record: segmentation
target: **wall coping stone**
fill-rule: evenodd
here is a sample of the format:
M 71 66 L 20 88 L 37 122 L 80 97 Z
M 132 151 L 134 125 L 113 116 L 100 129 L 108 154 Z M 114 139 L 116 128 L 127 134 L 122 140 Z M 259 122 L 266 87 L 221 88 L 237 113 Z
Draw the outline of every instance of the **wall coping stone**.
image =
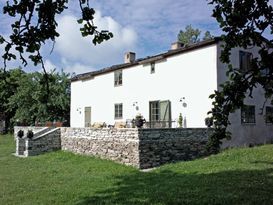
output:
M 56 131 L 56 130 L 60 130 L 59 126 L 58 128 L 51 129 L 51 130 L 41 135 L 36 136 L 38 137 L 32 137 L 34 138 L 30 139 L 34 141 L 41 138 L 47 135 Z

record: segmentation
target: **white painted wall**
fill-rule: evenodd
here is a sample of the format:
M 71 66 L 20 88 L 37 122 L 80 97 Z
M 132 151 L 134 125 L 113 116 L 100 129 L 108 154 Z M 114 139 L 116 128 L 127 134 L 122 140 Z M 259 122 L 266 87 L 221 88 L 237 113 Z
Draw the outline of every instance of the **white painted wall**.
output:
M 205 127 L 204 120 L 211 107 L 211 100 L 207 97 L 217 89 L 217 44 L 205 47 L 167 58 L 166 61 L 156 62 L 154 75 L 150 73 L 150 65 L 139 65 L 129 68 L 123 70 L 123 85 L 118 87 L 114 87 L 114 72 L 99 75 L 92 79 L 81 81 L 71 82 L 71 127 L 84 127 L 84 107 L 92 106 L 92 123 L 97 122 L 105 122 L 108 124 L 115 124 L 114 113 L 114 103 L 123 103 L 123 119 L 119 121 L 126 121 L 126 119 L 133 119 L 136 114 L 141 113 L 149 121 L 149 102 L 157 100 L 171 100 L 172 120 L 177 120 L 180 112 L 187 118 L 187 127 Z M 185 101 L 189 105 L 184 109 L 179 101 L 181 97 L 185 97 Z M 139 111 L 136 111 L 133 102 L 138 102 Z
M 265 110 L 261 110 L 265 101 L 264 92 L 262 88 L 258 86 L 253 92 L 253 98 L 247 97 L 244 102 L 245 104 L 250 105 L 255 105 L 255 115 L 256 123 L 248 124 L 241 124 L 241 110 L 238 110 L 234 113 L 230 115 L 230 120 L 231 124 L 228 129 L 232 133 L 232 137 L 230 141 L 225 141 L 223 145 L 224 147 L 231 146 L 248 146 L 251 144 L 262 144 L 266 143 L 273 142 L 273 125 L 265 123 Z M 239 50 L 250 52 L 253 54 L 253 57 L 259 57 L 257 48 L 246 49 L 236 48 L 231 51 L 230 59 L 232 64 L 235 68 L 239 68 Z M 220 89 L 219 85 L 227 80 L 226 74 L 227 66 L 220 62 L 218 57 L 218 73 L 217 75 L 218 89 Z M 221 48 L 218 44 L 218 56 L 220 56 Z M 270 106 L 270 99 L 265 104 L 265 106 Z

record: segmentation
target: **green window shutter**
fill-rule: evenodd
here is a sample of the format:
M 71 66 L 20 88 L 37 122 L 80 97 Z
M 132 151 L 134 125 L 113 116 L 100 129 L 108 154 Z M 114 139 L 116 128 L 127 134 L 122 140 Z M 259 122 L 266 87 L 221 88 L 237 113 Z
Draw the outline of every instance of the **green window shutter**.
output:
M 170 121 L 171 119 L 170 113 L 171 115 L 170 108 L 170 101 L 160 101 L 160 121 Z

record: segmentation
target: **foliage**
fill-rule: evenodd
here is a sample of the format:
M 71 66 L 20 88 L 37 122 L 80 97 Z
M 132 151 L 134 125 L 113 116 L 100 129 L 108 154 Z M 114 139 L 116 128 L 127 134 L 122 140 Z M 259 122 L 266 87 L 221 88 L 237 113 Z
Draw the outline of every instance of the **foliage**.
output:
M 272 79 L 273 54 L 272 50 L 273 46 L 273 41 L 265 39 L 265 33 L 273 31 L 273 10 L 268 0 L 259 0 L 243 1 L 237 0 L 233 1 L 213 0 L 209 2 L 214 5 L 213 15 L 219 23 L 221 28 L 226 34 L 222 36 L 223 41 L 225 42 L 221 56 L 221 62 L 228 64 L 228 69 L 227 74 L 230 80 L 221 85 L 221 91 L 215 91 L 214 95 L 209 96 L 214 99 L 213 108 L 211 111 L 212 117 L 215 127 L 215 132 L 211 137 L 209 149 L 219 151 L 220 144 L 222 139 L 231 137 L 230 133 L 225 130 L 230 123 L 228 118 L 230 113 L 243 106 L 245 97 L 252 97 L 252 90 L 259 85 L 265 90 L 265 98 L 271 98 L 273 91 L 273 77 Z M 252 59 L 250 70 L 245 71 L 232 67 L 229 57 L 231 49 L 236 47 L 249 48 L 257 45 L 260 58 Z
M 6 71 L 0 70 L 0 77 L 2 71 L 7 73 L 2 75 L 4 81 L 0 81 L 0 93 L 1 103 L 0 107 L 2 112 L 7 116 L 6 121 L 10 129 L 14 124 L 18 123 L 26 125 L 33 125 L 37 122 L 43 122 L 56 120 L 69 123 L 70 95 L 70 89 L 69 74 L 65 74 L 64 72 L 57 73 L 54 71 L 48 74 L 48 83 L 50 91 L 49 94 L 45 88 L 45 75 L 39 72 L 29 73 L 25 73 L 20 69 L 15 69 Z
M 184 43 L 182 44 L 187 45 L 198 42 L 200 41 L 199 37 L 201 33 L 202 32 L 198 29 L 193 29 L 191 25 L 187 25 L 185 28 L 185 31 L 181 30 L 180 31 L 178 35 L 178 38 L 179 42 Z
M 138 113 L 135 117 L 135 119 L 143 119 L 143 115 L 140 113 Z
M 212 118 L 210 117 L 206 117 L 205 120 L 205 125 L 210 128 L 213 124 Z
M 273 204 L 272 194 L 273 190 L 273 178 L 272 174 L 273 166 L 273 145 L 269 145 L 251 148 L 237 149 L 231 149 L 217 155 L 202 159 L 187 162 L 175 163 L 158 168 L 149 172 L 139 171 L 131 167 L 91 157 L 76 155 L 66 152 L 60 151 L 27 158 L 19 158 L 11 155 L 15 149 L 13 136 L 0 136 L 0 162 L 1 166 L 0 173 L 1 182 L 0 191 L 0 204 L 76 204 L 80 205 L 87 204 L 118 204 L 122 205 L 135 204 L 145 205 L 152 204 L 162 205 L 167 204 L 246 204 Z M 31 179 L 28 178 L 31 172 Z
M 180 128 L 184 127 L 183 126 L 183 120 L 182 113 L 179 114 L 178 123 Z
M 145 117 L 144 119 L 143 115 L 140 114 L 142 113 L 138 113 L 135 117 L 135 119 L 133 119 L 132 123 L 139 128 L 141 128 L 146 122 Z
M 12 126 L 10 122 L 11 122 L 11 119 L 15 114 L 17 107 L 14 107 L 14 109 L 8 109 L 8 102 L 9 98 L 15 94 L 17 89 L 19 85 L 20 79 L 24 72 L 21 68 L 17 68 L 19 69 L 14 69 L 6 71 L 0 69 L 0 113 L 4 113 L 5 120 L 6 124 L 6 130 Z
M 230 123 L 228 118 L 230 113 L 243 106 L 245 97 L 247 96 L 252 97 L 252 91 L 259 85 L 264 89 L 266 98 L 271 98 L 273 91 L 273 78 L 272 74 L 273 70 L 273 43 L 272 39 L 273 25 L 273 9 L 268 0 L 252 0 L 246 1 L 236 0 L 232 1 L 220 0 L 210 0 L 210 4 L 214 5 L 213 15 L 216 19 L 225 33 L 222 38 L 225 43 L 221 55 L 221 62 L 228 64 L 228 69 L 227 74 L 229 78 L 229 81 L 223 84 L 220 91 L 216 91 L 210 97 L 214 99 L 213 106 L 211 113 L 215 128 L 215 131 L 210 140 L 211 150 L 218 152 L 222 139 L 230 137 L 230 133 L 228 133 L 226 128 Z M 261 58 L 252 58 L 251 67 L 248 71 L 243 71 L 237 68 L 232 67 L 229 56 L 232 48 L 241 47 L 247 49 L 256 46 L 258 47 L 258 52 Z
M 185 28 L 185 31 L 181 30 L 180 31 L 177 38 L 179 39 L 177 40 L 185 45 L 185 46 L 188 45 L 199 42 L 200 40 L 201 31 L 198 29 L 193 29 L 191 25 L 187 25 Z M 205 35 L 203 38 L 203 40 L 208 40 L 213 38 L 213 37 L 208 30 L 207 32 L 206 30 Z
M 209 40 L 214 38 L 214 36 L 209 32 L 211 31 L 206 31 L 204 35 L 203 40 Z
M 3 56 L 4 62 L 4 68 L 6 68 L 6 62 L 17 58 L 17 54 L 18 54 L 23 65 L 27 66 L 27 61 L 25 54 L 27 53 L 29 59 L 36 65 L 41 64 L 44 71 L 46 73 L 43 61 L 43 58 L 40 52 L 43 46 L 47 41 L 51 41 L 55 42 L 55 40 L 59 35 L 57 28 L 58 24 L 56 20 L 57 16 L 62 14 L 67 8 L 68 0 L 50 0 L 43 1 L 37 0 L 31 1 L 19 0 L 7 1 L 5 6 L 3 8 L 3 13 L 14 19 L 13 23 L 11 25 L 12 31 L 9 37 L 0 36 L 0 44 L 4 44 L 5 52 Z M 95 44 L 100 43 L 113 37 L 113 33 L 106 31 L 99 31 L 94 23 L 93 23 L 95 11 L 89 4 L 89 0 L 79 0 L 79 4 L 82 16 L 78 21 L 79 24 L 83 24 L 80 30 L 83 36 L 93 36 L 93 43 Z

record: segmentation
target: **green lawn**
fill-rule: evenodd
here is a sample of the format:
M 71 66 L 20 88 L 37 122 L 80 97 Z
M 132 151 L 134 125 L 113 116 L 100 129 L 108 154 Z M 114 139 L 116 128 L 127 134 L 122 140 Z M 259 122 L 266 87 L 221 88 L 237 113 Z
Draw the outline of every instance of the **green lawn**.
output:
M 269 145 L 245 149 L 233 149 L 211 157 L 204 159 L 167 165 L 150 172 L 144 173 L 133 168 L 117 164 L 109 161 L 66 153 L 61 151 L 28 158 L 18 158 L 12 155 L 15 150 L 15 143 L 10 135 L 0 136 L 0 204 L 6 205 L 11 204 L 75 204 L 79 205 L 88 204 L 122 204 L 126 205 L 137 204 L 255 204 L 273 204 L 273 145 Z

